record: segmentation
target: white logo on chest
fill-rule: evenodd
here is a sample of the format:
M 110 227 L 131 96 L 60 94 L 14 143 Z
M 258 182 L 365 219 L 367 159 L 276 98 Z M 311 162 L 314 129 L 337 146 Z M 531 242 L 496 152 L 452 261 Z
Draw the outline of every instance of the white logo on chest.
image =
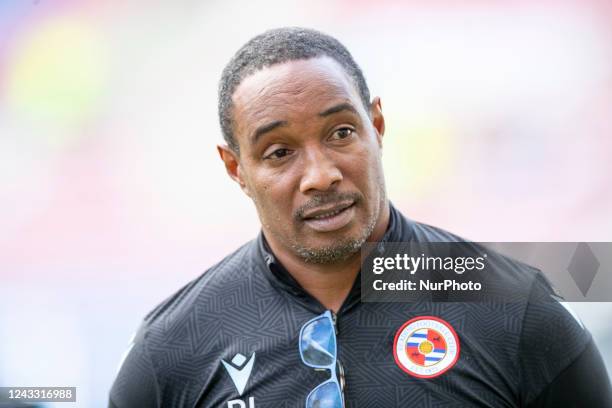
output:
M 221 360 L 225 368 L 233 382 L 240 396 L 243 394 L 251 374 L 255 360 L 255 353 L 253 353 L 249 360 L 242 354 L 238 353 L 233 358 L 231 361 L 232 364 L 225 362 L 227 361 Z

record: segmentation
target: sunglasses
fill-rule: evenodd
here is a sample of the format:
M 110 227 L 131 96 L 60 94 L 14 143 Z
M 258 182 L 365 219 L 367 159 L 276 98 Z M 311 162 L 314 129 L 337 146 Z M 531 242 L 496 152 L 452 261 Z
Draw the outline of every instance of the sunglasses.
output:
M 303 325 L 300 331 L 299 344 L 300 355 L 304 364 L 317 370 L 330 370 L 331 378 L 319 385 L 309 393 L 306 399 L 305 408 L 344 408 L 344 370 L 337 357 L 336 331 L 331 312 L 329 310 L 310 320 Z M 335 373 L 338 366 L 339 376 Z

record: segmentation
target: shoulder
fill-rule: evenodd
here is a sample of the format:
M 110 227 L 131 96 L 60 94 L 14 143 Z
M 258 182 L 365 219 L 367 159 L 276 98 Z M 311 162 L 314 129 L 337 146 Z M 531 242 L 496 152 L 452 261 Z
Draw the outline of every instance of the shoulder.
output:
M 213 312 L 223 306 L 218 301 L 237 286 L 247 283 L 252 279 L 252 271 L 256 263 L 257 249 L 256 239 L 248 242 L 227 256 L 163 301 L 145 316 L 141 330 L 148 333 L 152 331 L 163 332 L 170 336 L 171 328 L 185 323 L 196 310 Z
M 552 289 L 539 269 L 504 254 L 496 250 L 497 246 L 486 243 L 475 242 L 441 228 L 419 222 L 409 221 L 412 225 L 412 241 L 422 243 L 433 252 L 439 252 L 448 251 L 453 257 L 486 257 L 485 268 L 477 276 L 487 281 L 493 291 L 506 300 L 515 295 L 525 300 L 529 295 L 532 285 L 536 284 L 543 288 L 547 288 L 553 293 Z
M 124 357 L 110 393 L 111 402 L 119 408 L 133 406 L 152 407 L 162 403 L 167 388 L 175 388 L 179 383 L 190 389 L 190 382 L 203 380 L 196 379 L 192 369 L 201 367 L 203 356 L 216 350 L 219 346 L 215 337 L 218 332 L 222 311 L 231 308 L 227 301 L 231 298 L 231 292 L 249 283 L 252 279 L 253 271 L 256 264 L 257 248 L 256 240 L 252 240 L 239 248 L 163 301 L 145 316 Z M 188 378 L 181 377 L 189 372 Z
M 467 240 L 455 234 L 438 227 L 433 226 L 428 224 L 414 221 L 409 221 L 412 225 L 413 240 L 420 242 L 466 242 Z

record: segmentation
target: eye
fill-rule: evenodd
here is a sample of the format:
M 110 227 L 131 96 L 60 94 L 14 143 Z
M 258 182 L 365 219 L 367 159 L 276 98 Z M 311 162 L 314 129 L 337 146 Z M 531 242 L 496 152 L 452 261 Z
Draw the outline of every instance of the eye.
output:
M 277 160 L 282 158 L 290 154 L 291 150 L 284 148 L 279 148 L 264 157 L 264 159 L 275 159 Z
M 348 138 L 352 136 L 354 132 L 355 131 L 351 128 L 345 127 L 335 130 L 331 137 L 331 139 L 338 140 L 343 140 Z

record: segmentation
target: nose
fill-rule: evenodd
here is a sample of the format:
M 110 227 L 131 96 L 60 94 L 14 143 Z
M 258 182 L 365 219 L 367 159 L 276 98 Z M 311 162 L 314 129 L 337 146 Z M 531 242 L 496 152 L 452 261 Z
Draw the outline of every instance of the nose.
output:
M 323 191 L 327 191 L 335 184 L 340 182 L 343 178 L 342 173 L 334 161 L 323 152 L 318 149 L 306 153 L 305 158 L 303 172 L 300 184 L 300 192 L 306 193 L 312 190 Z

